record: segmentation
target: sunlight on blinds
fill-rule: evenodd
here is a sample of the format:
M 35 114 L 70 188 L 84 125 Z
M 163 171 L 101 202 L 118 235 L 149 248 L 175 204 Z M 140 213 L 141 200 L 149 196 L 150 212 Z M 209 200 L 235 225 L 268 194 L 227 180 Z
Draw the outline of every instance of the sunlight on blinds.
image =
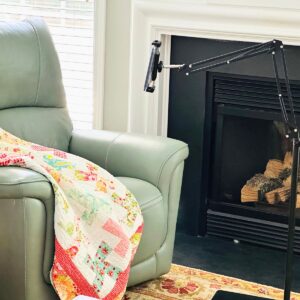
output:
M 13 20 L 22 19 L 32 16 L 42 16 L 47 23 L 49 27 L 60 59 L 69 112 L 75 128 L 80 129 L 88 129 L 92 128 L 93 122 L 93 30 L 94 4 L 94 0 L 0 0 L 0 20 Z

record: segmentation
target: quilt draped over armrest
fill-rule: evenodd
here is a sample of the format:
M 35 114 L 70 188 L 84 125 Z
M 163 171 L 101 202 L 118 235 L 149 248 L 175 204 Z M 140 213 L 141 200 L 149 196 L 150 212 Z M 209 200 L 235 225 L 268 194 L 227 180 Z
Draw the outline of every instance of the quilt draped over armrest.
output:
M 105 170 L 89 161 L 74 155 L 58 150 L 31 143 L 14 136 L 0 128 L 0 166 L 17 166 L 31 169 L 46 176 L 53 186 L 55 201 L 54 227 L 55 231 L 55 253 L 53 265 L 51 271 L 51 282 L 61 300 L 73 300 L 78 294 L 106 300 L 115 299 L 121 299 L 125 291 L 130 269 L 130 265 L 138 246 L 141 236 L 143 225 L 143 220 L 139 206 L 132 193 L 127 190 L 125 186 Z

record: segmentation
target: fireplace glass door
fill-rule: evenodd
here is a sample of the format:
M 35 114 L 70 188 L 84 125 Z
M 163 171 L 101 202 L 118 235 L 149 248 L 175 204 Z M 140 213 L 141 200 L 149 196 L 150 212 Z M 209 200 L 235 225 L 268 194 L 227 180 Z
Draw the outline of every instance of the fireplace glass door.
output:
M 244 109 L 227 107 L 222 105 L 218 105 L 216 115 L 213 168 L 213 173 L 211 179 L 211 186 L 209 198 L 211 197 L 210 208 L 220 209 L 224 211 L 233 210 L 238 211 L 242 210 L 246 216 L 257 216 L 257 212 L 262 213 L 266 212 L 265 220 L 275 220 L 273 215 L 286 216 L 288 204 L 290 180 L 291 160 L 291 148 L 284 134 L 284 126 L 280 119 L 280 115 L 276 113 L 272 113 L 249 111 Z
M 265 81 L 261 78 L 234 78 L 217 75 L 212 77 L 211 81 L 208 85 L 211 91 L 207 100 L 208 115 L 210 142 L 210 161 L 208 170 L 207 215 L 207 234 L 222 236 L 247 241 L 279 248 L 284 248 L 286 243 L 291 177 L 291 166 L 292 162 L 291 143 L 285 136 L 285 128 L 283 123 L 275 84 L 269 80 Z M 298 94 L 299 87 L 294 87 L 293 91 L 296 97 L 295 105 L 297 118 L 299 117 Z M 296 251 L 300 253 L 300 229 L 296 227 Z M 296 225 L 300 226 L 300 208 L 297 208 L 297 216 Z M 300 207 L 300 183 L 297 206 Z

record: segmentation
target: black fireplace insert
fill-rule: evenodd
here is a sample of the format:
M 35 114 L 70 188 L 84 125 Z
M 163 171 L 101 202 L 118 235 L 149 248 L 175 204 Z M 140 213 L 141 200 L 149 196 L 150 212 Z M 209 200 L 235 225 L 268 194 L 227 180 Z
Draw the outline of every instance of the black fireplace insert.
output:
M 268 161 L 283 162 L 290 148 L 283 133 L 275 81 L 272 77 L 273 73 L 271 61 L 266 63 L 261 57 L 252 61 L 221 68 L 219 72 L 207 72 L 196 76 L 189 82 L 176 72 L 171 73 L 168 136 L 185 140 L 189 145 L 191 154 L 186 166 L 183 184 L 182 200 L 179 215 L 179 228 L 195 235 L 213 235 L 282 249 L 286 247 L 288 200 L 271 202 L 264 195 L 252 200 L 241 196 L 241 190 L 251 178 L 257 174 L 264 174 Z M 186 60 L 190 57 L 191 62 L 201 54 L 203 58 L 247 46 L 248 43 L 177 37 L 173 37 L 171 63 Z M 296 118 L 300 118 L 300 62 L 300 49 L 291 46 L 288 50 L 288 67 L 293 62 L 290 72 L 292 93 L 295 101 Z M 297 210 L 295 251 L 300 253 L 300 209 Z M 180 45 L 185 45 L 184 50 Z
M 210 145 L 206 145 L 210 156 L 206 167 L 209 180 L 206 200 L 207 204 L 206 222 L 203 226 L 208 234 L 226 237 L 280 248 L 284 248 L 286 244 L 286 237 L 288 209 L 288 196 L 284 197 L 284 201 L 275 201 L 270 203 L 264 195 L 251 198 L 243 199 L 242 190 L 248 181 L 256 175 L 265 173 L 268 162 L 272 161 L 282 165 L 282 171 L 284 171 L 284 156 L 292 150 L 284 135 L 284 129 L 276 98 L 276 86 L 274 82 L 264 78 L 210 73 L 207 82 L 207 102 L 206 127 L 209 128 L 207 139 L 211 140 Z M 300 83 L 294 82 L 292 86 L 296 107 L 296 113 L 299 113 L 300 95 Z M 300 225 L 300 209 L 297 209 L 297 225 Z M 300 236 L 296 237 L 296 247 L 300 248 Z M 286 194 L 288 194 L 290 182 L 287 182 Z M 285 190 L 281 181 L 279 188 Z M 289 174 L 285 174 L 287 179 Z

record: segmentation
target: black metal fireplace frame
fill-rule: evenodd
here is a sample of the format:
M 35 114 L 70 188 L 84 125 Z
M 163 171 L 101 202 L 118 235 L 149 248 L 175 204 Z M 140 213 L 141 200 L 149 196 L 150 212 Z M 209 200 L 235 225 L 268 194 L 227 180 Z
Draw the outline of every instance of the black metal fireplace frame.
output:
M 281 116 L 280 111 L 275 108 L 271 105 L 266 105 L 264 111 L 257 109 L 251 109 L 247 108 L 242 105 L 231 104 L 222 104 L 214 101 L 215 96 L 214 93 L 215 80 L 219 78 L 227 78 L 239 80 L 261 81 L 261 83 L 270 83 L 274 84 L 274 88 L 276 88 L 275 80 L 267 77 L 232 74 L 217 72 L 207 72 L 206 79 L 206 98 L 205 109 L 204 132 L 203 163 L 202 186 L 205 189 L 200 200 L 199 223 L 199 235 L 211 234 L 207 227 L 211 215 L 215 217 L 215 213 L 221 213 L 218 218 L 224 214 L 226 220 L 232 215 L 233 217 L 238 215 L 247 222 L 252 218 L 258 220 L 257 226 L 268 227 L 272 228 L 272 224 L 278 223 L 280 232 L 284 237 L 287 226 L 288 219 L 287 215 L 283 214 L 275 207 L 269 209 L 270 213 L 265 212 L 261 208 L 253 206 L 244 206 L 235 204 L 225 203 L 221 204 L 208 197 L 211 183 L 210 179 L 214 176 L 213 181 L 219 182 L 218 178 L 219 174 L 217 171 L 220 166 L 220 162 L 216 161 L 214 166 L 211 165 L 213 156 L 218 159 L 222 141 L 222 136 L 218 136 L 213 139 L 214 132 L 222 133 L 222 118 L 227 115 L 243 117 L 266 120 L 276 120 L 281 121 Z M 300 81 L 294 79 L 290 84 L 300 86 Z M 218 187 L 212 198 L 218 197 Z M 300 238 L 300 232 L 297 233 L 296 242 L 298 245 L 298 238 Z M 296 226 L 300 226 L 300 218 L 298 218 Z M 300 112 L 298 111 L 297 115 L 297 119 L 300 119 Z M 226 237 L 234 238 L 234 234 Z M 268 243 L 261 243 L 268 246 Z M 278 248 L 285 248 L 279 245 Z M 262 228 L 263 232 L 267 228 Z M 276 225 L 273 230 L 276 231 Z M 216 153 L 212 153 L 215 149 Z

